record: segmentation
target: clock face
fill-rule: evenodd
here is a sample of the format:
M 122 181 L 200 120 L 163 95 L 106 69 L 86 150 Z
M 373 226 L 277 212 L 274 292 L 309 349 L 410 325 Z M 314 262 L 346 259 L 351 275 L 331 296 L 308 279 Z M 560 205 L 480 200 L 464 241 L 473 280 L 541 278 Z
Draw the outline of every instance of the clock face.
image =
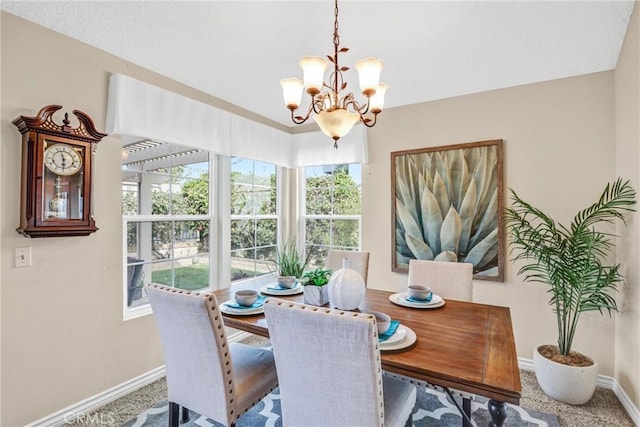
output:
M 76 174 L 82 167 L 82 159 L 76 150 L 71 146 L 66 144 L 58 143 L 47 148 L 44 153 L 44 163 L 50 171 L 58 175 L 67 176 Z

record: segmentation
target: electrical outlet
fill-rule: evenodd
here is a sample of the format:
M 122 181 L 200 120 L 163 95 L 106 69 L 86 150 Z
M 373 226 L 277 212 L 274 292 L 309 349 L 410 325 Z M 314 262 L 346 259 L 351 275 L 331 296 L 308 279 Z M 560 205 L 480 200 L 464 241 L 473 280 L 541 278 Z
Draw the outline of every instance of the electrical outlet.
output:
M 32 265 L 31 256 L 31 247 L 20 247 L 15 249 L 15 267 L 17 268 L 24 267 L 28 267 Z

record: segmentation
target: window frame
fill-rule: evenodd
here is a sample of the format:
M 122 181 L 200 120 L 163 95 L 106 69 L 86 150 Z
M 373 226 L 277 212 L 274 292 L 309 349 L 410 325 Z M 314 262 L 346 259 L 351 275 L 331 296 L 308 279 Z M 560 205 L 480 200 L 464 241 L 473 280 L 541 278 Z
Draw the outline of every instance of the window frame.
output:
M 282 241 L 283 229 L 282 213 L 283 207 L 283 191 L 285 187 L 282 177 L 286 173 L 286 169 L 274 163 L 237 156 L 230 156 L 228 159 L 229 165 L 228 174 L 226 175 L 227 183 L 225 188 L 229 189 L 227 196 L 229 201 L 228 209 L 226 210 L 227 218 L 224 222 L 229 233 L 229 241 L 228 250 L 225 251 L 226 260 L 225 265 L 228 265 L 228 281 L 229 285 L 234 284 L 266 284 L 273 281 L 273 273 L 267 273 L 257 276 L 249 277 L 232 281 L 231 278 L 231 253 L 239 249 L 231 249 L 231 225 L 232 221 L 252 220 L 255 221 L 268 219 L 276 221 L 276 240 L 274 245 L 277 250 Z M 274 166 L 276 175 L 275 180 L 276 201 L 275 214 L 231 214 L 231 195 L 232 183 L 231 176 L 232 170 L 231 163 L 234 158 L 252 161 L 254 166 L 253 172 L 255 176 L 255 163 L 258 162 Z M 254 249 L 267 246 L 256 246 L 244 249 Z
M 216 225 L 218 221 L 217 208 L 217 193 L 220 188 L 217 181 L 218 171 L 216 159 L 217 155 L 209 150 L 200 150 L 208 153 L 208 202 L 209 210 L 208 214 L 190 215 L 181 214 L 177 215 L 156 215 L 150 214 L 122 215 L 122 298 L 123 322 L 151 314 L 152 310 L 149 301 L 134 307 L 127 306 L 128 284 L 128 263 L 127 259 L 128 253 L 127 231 L 129 223 L 192 221 L 204 220 L 210 222 L 209 233 L 209 290 L 214 290 L 219 269 L 219 265 L 214 261 L 218 259 L 219 249 L 214 245 L 218 234 Z M 140 205 L 141 192 L 138 186 L 138 208 Z M 162 142 L 184 147 L 185 145 L 178 143 Z M 122 179 L 119 185 L 123 185 Z
M 359 185 L 360 191 L 360 215 L 328 214 L 313 214 L 307 215 L 306 210 L 306 197 L 307 167 L 298 167 L 298 173 L 299 178 L 298 189 L 299 198 L 298 205 L 299 219 L 298 230 L 298 234 L 301 238 L 298 243 L 303 248 L 305 255 L 307 250 L 307 229 L 306 224 L 308 219 L 315 220 L 328 220 L 332 221 L 347 220 L 358 220 L 358 247 L 353 249 L 360 251 L 362 247 L 362 184 Z M 321 248 L 343 250 L 348 249 L 346 247 L 338 245 L 333 245 L 331 241 L 333 236 L 330 233 L 328 245 L 312 245 Z M 338 165 L 317 165 L 313 166 L 308 166 L 309 168 L 318 167 L 334 167 Z M 349 163 L 348 165 L 358 164 L 362 167 L 362 163 Z M 362 177 L 362 168 L 360 174 Z

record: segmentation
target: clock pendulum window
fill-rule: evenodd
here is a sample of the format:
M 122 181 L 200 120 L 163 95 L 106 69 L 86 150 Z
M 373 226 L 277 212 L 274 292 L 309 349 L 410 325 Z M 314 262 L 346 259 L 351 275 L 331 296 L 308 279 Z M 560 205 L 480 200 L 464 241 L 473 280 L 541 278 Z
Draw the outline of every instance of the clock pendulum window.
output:
M 48 145 L 44 152 L 45 176 L 44 183 L 54 184 L 42 190 L 45 192 L 43 211 L 45 219 L 69 219 L 82 219 L 82 166 L 83 148 L 77 148 L 61 143 L 50 144 L 45 140 Z
M 36 117 L 19 116 L 13 122 L 22 134 L 22 185 L 20 225 L 16 230 L 27 237 L 81 236 L 93 233 L 98 229 L 95 224 L 92 206 L 92 186 L 93 151 L 98 142 L 107 135 L 96 130 L 91 117 L 78 110 L 73 111 L 79 122 L 78 128 L 71 128 L 67 112 L 64 117 L 63 125 L 59 125 L 54 122 L 52 116 L 62 106 L 50 105 L 41 109 Z

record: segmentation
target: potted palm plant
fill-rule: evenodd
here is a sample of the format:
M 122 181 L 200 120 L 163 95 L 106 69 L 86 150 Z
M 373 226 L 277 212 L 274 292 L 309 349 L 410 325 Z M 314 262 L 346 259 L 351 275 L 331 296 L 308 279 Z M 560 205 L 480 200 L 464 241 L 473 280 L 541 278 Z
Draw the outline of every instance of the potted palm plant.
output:
M 534 350 L 534 365 L 537 380 L 545 393 L 557 400 L 574 405 L 585 404 L 591 397 L 597 385 L 597 362 L 571 348 L 581 313 L 592 311 L 606 312 L 610 315 L 618 310 L 614 294 L 623 278 L 620 264 L 605 265 L 613 247 L 613 234 L 596 229 L 597 224 L 612 223 L 617 219 L 625 221 L 624 216 L 627 212 L 634 211 L 636 193 L 629 181 L 618 180 L 607 185 L 598 200 L 575 216 L 569 227 L 557 223 L 545 213 L 526 202 L 511 189 L 512 206 L 506 210 L 505 219 L 511 242 L 512 261 L 526 261 L 517 273 L 524 276 L 524 281 L 544 283 L 548 286 L 551 297 L 549 303 L 557 316 L 558 334 L 557 345 L 541 345 Z
M 296 244 L 294 240 L 290 240 L 276 251 L 276 257 L 274 261 L 277 267 L 277 281 L 280 286 L 286 288 L 293 288 L 296 284 L 298 279 L 302 278 L 306 266 L 309 258 L 309 255 L 305 258 L 303 254 L 298 251 Z
M 315 268 L 317 269 L 305 272 L 302 278 L 302 283 L 304 286 L 303 293 L 304 291 L 304 301 L 306 304 L 310 304 L 318 306 L 323 306 L 329 302 L 328 288 L 327 285 L 333 271 L 319 268 Z

